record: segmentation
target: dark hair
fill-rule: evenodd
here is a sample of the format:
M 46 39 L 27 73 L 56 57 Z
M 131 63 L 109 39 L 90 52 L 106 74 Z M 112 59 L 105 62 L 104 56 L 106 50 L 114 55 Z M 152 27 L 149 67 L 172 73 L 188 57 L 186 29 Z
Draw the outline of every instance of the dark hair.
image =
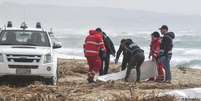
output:
M 159 38 L 160 36 L 159 32 L 156 31 L 152 33 L 151 36 Z
M 159 27 L 160 31 L 161 29 L 165 29 L 168 30 L 168 26 L 166 25 L 162 25 L 160 29 Z
M 36 23 L 36 28 L 42 28 L 41 25 L 41 23 L 39 22 Z
M 97 33 L 98 32 L 102 32 L 102 29 L 100 28 L 96 28 Z
M 122 38 L 121 43 L 123 43 L 127 40 L 125 39 L 123 39 Z
M 134 43 L 132 40 L 133 39 L 126 39 L 126 40 L 125 44 L 128 45 Z
M 8 21 L 7 27 L 12 27 L 12 22 L 10 21 Z

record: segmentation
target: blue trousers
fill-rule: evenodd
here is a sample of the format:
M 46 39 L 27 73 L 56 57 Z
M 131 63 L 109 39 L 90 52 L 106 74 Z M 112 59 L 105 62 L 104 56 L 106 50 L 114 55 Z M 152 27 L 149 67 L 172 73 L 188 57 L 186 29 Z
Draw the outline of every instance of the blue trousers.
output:
M 165 55 L 160 57 L 160 62 L 164 65 L 165 73 L 165 79 L 166 81 L 169 80 L 171 81 L 172 79 L 170 67 L 170 62 L 172 55 Z

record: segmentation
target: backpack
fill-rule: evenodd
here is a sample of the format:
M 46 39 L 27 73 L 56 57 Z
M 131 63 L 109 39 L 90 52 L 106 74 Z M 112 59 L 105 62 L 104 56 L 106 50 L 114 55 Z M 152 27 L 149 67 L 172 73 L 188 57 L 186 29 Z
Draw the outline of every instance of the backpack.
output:
M 130 55 L 134 55 L 138 53 L 136 52 L 144 52 L 137 44 L 133 42 L 134 43 L 130 43 L 129 45 L 125 47 L 128 53 L 130 53 Z

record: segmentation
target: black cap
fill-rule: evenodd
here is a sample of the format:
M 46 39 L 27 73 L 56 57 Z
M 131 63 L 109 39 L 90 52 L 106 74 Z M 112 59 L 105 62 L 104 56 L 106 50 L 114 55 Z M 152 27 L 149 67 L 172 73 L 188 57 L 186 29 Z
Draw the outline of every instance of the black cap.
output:
M 122 39 L 121 42 L 122 43 L 126 41 L 126 39 Z
M 168 26 L 166 25 L 162 25 L 159 29 L 159 30 L 164 29 L 168 30 Z
M 96 28 L 97 33 L 98 32 L 102 32 L 102 29 L 100 28 Z

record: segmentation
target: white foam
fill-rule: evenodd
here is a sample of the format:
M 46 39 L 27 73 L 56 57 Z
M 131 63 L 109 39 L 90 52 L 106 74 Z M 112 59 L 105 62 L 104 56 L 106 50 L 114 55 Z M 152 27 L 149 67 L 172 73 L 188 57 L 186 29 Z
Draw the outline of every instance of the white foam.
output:
M 79 59 L 84 60 L 86 58 L 82 57 L 76 56 L 71 55 L 73 56 L 62 54 L 56 54 L 57 58 L 60 59 Z
M 201 100 L 201 88 L 193 88 L 191 89 L 177 90 L 169 91 L 171 92 L 161 93 L 160 96 L 162 96 L 169 95 L 174 96 L 178 98 L 185 99 L 196 99 L 194 98 L 199 99 Z
M 200 56 L 201 58 L 201 54 L 198 53 L 201 51 L 201 49 L 197 49 L 183 48 L 174 48 L 173 52 L 173 56 L 171 62 L 172 66 L 175 66 L 181 64 L 186 64 L 190 65 L 191 68 L 197 68 L 201 69 L 200 67 L 201 67 L 199 63 L 198 63 L 194 61 L 201 61 Z M 86 58 L 84 56 L 83 49 L 81 48 L 60 48 L 62 49 L 58 49 L 54 50 L 59 54 L 62 54 L 69 59 L 82 59 Z M 148 58 L 149 51 L 149 47 L 141 47 L 145 50 L 145 54 L 146 60 L 150 60 Z M 111 62 L 114 62 L 114 58 L 115 57 L 111 56 Z M 120 63 L 122 59 L 122 54 L 119 61 Z M 118 49 L 118 46 L 115 46 L 116 49 Z

